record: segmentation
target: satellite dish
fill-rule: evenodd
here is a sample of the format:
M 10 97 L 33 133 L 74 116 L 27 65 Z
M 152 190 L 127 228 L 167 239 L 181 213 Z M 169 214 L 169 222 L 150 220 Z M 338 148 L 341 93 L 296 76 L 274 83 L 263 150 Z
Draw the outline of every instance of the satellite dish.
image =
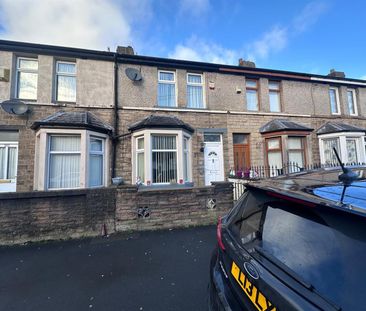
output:
M 140 71 L 134 68 L 126 68 L 125 73 L 128 78 L 133 81 L 140 81 L 142 80 L 142 76 Z
M 8 113 L 10 114 L 17 115 L 22 115 L 26 114 L 29 110 L 29 107 L 23 102 L 19 100 L 7 100 L 5 101 L 4 101 L 0 104 L 3 110 Z

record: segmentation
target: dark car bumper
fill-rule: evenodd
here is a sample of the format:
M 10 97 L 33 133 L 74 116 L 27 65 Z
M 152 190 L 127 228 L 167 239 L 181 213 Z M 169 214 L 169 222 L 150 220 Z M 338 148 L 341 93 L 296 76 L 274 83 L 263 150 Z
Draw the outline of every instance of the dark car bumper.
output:
M 210 273 L 209 296 L 209 311 L 226 311 L 247 310 L 240 305 L 234 296 L 228 280 L 224 274 L 222 270 L 218 256 L 217 251 L 214 252 L 210 267 Z

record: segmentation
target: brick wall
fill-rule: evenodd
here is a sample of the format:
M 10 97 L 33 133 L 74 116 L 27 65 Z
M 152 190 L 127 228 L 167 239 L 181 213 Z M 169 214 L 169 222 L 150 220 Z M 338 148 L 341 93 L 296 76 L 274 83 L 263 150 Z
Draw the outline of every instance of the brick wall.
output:
M 40 192 L 9 193 L 0 195 L 0 244 L 5 244 L 22 243 L 28 241 L 33 241 L 51 239 L 61 239 L 76 237 L 100 235 L 103 224 L 106 224 L 108 232 L 114 232 L 115 198 L 115 188 L 103 188 L 98 189 Z
M 32 241 L 75 238 L 101 235 L 105 223 L 108 234 L 118 231 L 135 230 L 147 230 L 209 224 L 215 223 L 218 216 L 224 214 L 232 207 L 233 201 L 232 183 L 222 182 L 208 187 L 201 187 L 178 189 L 154 189 L 138 190 L 137 186 L 127 185 L 105 188 L 56 191 L 49 192 L 39 191 L 0 194 L 0 245 L 11 244 L 17 244 Z M 143 211 L 150 211 L 150 216 L 145 218 L 137 216 L 139 211 L 141 216 Z
M 227 182 L 216 182 L 212 186 L 204 187 L 200 187 L 176 189 L 148 189 L 138 190 L 136 186 L 122 186 L 117 189 L 116 200 L 116 231 L 137 230 L 145 230 L 167 228 L 208 224 L 212 224 L 216 222 L 218 217 L 231 209 L 233 202 L 233 197 L 232 184 Z M 145 218 L 144 214 L 149 216 Z

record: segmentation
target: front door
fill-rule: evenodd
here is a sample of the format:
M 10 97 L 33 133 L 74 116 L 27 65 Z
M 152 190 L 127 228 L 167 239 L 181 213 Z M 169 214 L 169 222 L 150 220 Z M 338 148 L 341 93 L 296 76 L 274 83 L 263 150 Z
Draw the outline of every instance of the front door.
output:
M 204 134 L 204 152 L 205 174 L 205 185 L 211 185 L 211 182 L 216 181 L 224 181 L 223 158 L 222 140 L 220 134 Z

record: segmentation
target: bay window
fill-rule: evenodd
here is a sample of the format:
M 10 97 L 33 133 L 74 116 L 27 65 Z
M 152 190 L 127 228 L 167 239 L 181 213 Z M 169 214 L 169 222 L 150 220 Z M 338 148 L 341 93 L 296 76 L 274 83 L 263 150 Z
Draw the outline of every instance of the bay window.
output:
M 158 106 L 167 107 L 175 107 L 176 105 L 176 75 L 174 71 L 165 71 L 159 70 L 158 73 Z
M 32 58 L 18 57 L 16 64 L 16 92 L 15 97 L 20 99 L 29 100 L 36 100 L 37 98 L 38 69 L 38 59 Z
M 339 165 L 339 163 L 334 152 L 333 148 L 335 148 L 341 160 L 345 164 L 350 164 L 365 163 L 366 161 L 364 144 L 364 140 L 365 136 L 364 133 L 350 132 L 341 132 L 337 133 L 325 134 L 318 136 L 319 140 L 319 144 L 321 163 L 325 165 Z
M 133 136 L 133 182 L 142 183 L 147 185 L 156 184 L 183 183 L 190 180 L 191 175 L 190 152 L 191 137 L 184 130 L 157 130 L 151 129 L 135 132 Z
M 41 128 L 36 135 L 35 190 L 45 190 L 68 189 L 92 187 L 99 187 L 107 185 L 108 159 L 109 148 L 108 147 L 108 135 L 83 129 L 55 129 Z

